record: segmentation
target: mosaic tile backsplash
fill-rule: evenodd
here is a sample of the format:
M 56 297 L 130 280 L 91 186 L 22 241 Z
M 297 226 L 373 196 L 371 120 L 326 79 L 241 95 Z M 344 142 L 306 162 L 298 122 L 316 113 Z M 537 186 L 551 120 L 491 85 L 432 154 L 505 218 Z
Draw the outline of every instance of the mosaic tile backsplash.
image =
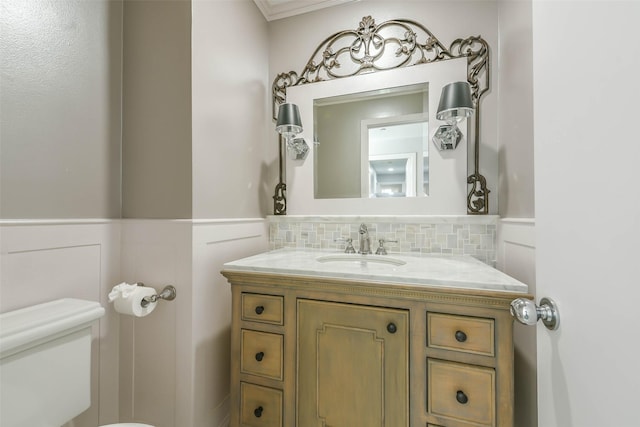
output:
M 420 217 L 365 217 L 359 216 L 321 217 L 273 216 L 268 218 L 270 231 L 269 241 L 270 249 L 291 248 L 326 249 L 344 250 L 345 244 L 344 239 L 351 238 L 357 251 L 360 224 L 364 223 L 368 228 L 371 241 L 371 250 L 375 253 L 381 238 L 387 242 L 383 245 L 390 254 L 394 252 L 432 254 L 470 255 L 487 264 L 494 266 L 496 257 L 496 238 L 497 216 L 450 216 L 434 217 L 430 216 Z

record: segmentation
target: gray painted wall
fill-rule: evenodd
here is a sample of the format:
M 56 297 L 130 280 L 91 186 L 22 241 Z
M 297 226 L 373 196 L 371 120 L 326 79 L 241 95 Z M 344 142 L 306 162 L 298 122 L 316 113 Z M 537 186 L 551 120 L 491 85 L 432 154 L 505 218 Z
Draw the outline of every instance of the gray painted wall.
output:
M 265 159 L 265 147 L 276 146 L 276 133 L 270 122 L 268 67 L 269 40 L 267 22 L 252 0 L 198 1 L 193 2 L 192 75 L 193 135 L 192 139 L 193 205 L 193 218 L 251 218 L 262 217 L 273 212 L 273 187 L 268 185 L 270 172 L 277 178 L 277 164 L 266 164 Z
M 498 198 L 499 206 L 498 212 L 502 217 L 511 218 L 534 217 L 534 155 L 533 132 L 533 58 L 532 27 L 532 1 L 520 1 L 500 0 L 499 5 L 500 44 L 499 49 L 499 94 L 498 117 L 499 194 Z
M 1 0 L 0 5 L 0 54 L 2 61 L 0 88 L 0 217 L 4 219 L 65 218 L 118 218 L 120 214 L 121 183 L 120 166 L 121 124 L 120 113 L 121 95 L 122 1 L 83 1 L 61 0 L 50 2 L 27 0 Z
M 190 1 L 126 2 L 124 22 L 124 96 L 122 100 L 123 40 L 122 1 L 60 1 L 52 2 L 4 0 L 2 6 L 0 52 L 3 57 L 0 104 L 0 218 L 44 218 L 121 217 L 126 217 L 151 218 L 261 217 L 271 211 L 271 193 L 277 174 L 275 133 L 271 131 L 269 100 L 264 76 L 267 71 L 267 40 L 271 38 L 272 74 L 301 66 L 320 38 L 314 32 L 284 54 L 279 47 L 299 20 L 303 25 L 311 14 L 271 23 L 271 33 L 252 1 L 216 2 L 216 16 L 205 16 L 191 46 L 191 10 Z M 499 203 L 498 213 L 504 217 L 533 217 L 533 172 L 530 2 L 498 1 L 500 32 L 499 63 L 498 141 L 499 183 L 490 183 Z M 252 43 L 240 49 L 222 38 L 234 30 L 232 22 L 246 22 Z M 329 9 L 352 26 L 368 9 L 355 4 Z M 398 16 L 381 2 L 367 6 L 379 21 Z M 444 40 L 454 31 L 436 21 L 426 23 Z M 442 6 L 436 2 L 430 12 L 437 13 Z M 326 11 L 317 13 L 319 18 L 330 16 Z M 483 151 L 483 164 L 489 160 Z
M 369 0 L 349 3 L 271 22 L 269 30 L 270 50 L 270 67 L 269 72 L 271 82 L 280 73 L 292 71 L 300 72 L 313 52 L 325 38 L 339 31 L 356 28 L 363 17 L 371 15 L 377 24 L 392 19 L 403 18 L 412 19 L 426 26 L 444 45 L 449 46 L 455 39 L 480 35 L 488 42 L 492 49 L 491 64 L 491 89 L 482 99 L 480 163 L 480 173 L 485 176 L 490 190 L 489 214 L 497 214 L 498 206 L 498 145 L 497 122 L 498 84 L 497 78 L 498 54 L 498 8 L 496 0 L 486 1 L 467 0 L 453 1 Z M 268 153 L 271 158 L 277 158 L 277 146 L 275 140 Z M 473 171 L 473 158 L 468 163 L 468 170 Z M 469 155 L 473 154 L 472 143 L 468 151 Z M 356 215 L 363 212 L 350 212 Z M 341 204 L 341 200 L 334 203 Z
M 499 160 L 499 214 L 504 218 L 535 218 L 534 172 L 533 97 L 533 64 L 532 1 L 499 0 L 498 4 L 500 33 L 499 60 L 499 104 L 498 108 Z M 538 427 L 537 375 L 537 328 L 516 327 L 514 331 L 515 347 L 515 417 L 520 427 Z M 529 284 L 530 293 L 536 293 L 535 262 L 535 247 L 528 247 L 522 242 L 502 241 L 504 257 L 507 261 L 507 273 Z M 500 225 L 503 235 L 505 228 L 521 227 L 527 223 L 512 222 Z M 517 235 L 526 235 L 522 231 Z
M 156 1 L 82 1 L 2 0 L 0 52 L 3 58 L 0 103 L 1 171 L 0 217 L 4 219 L 53 218 L 221 218 L 262 217 L 271 212 L 272 187 L 266 184 L 277 165 L 264 164 L 268 118 L 268 25 L 252 0 L 203 2 L 184 0 Z M 244 42 L 239 45 L 233 41 L 238 28 L 243 27 Z M 197 13 L 192 26 L 192 6 Z
M 125 0 L 123 26 L 124 39 L 122 152 L 123 200 L 122 214 L 123 218 L 192 218 L 191 113 L 191 0 L 141 1 Z
M 496 213 L 504 217 L 534 217 L 532 79 L 531 2 L 506 0 L 445 2 L 441 1 L 378 1 L 372 0 L 353 3 L 275 21 L 270 24 L 270 74 L 273 78 L 276 74 L 292 70 L 299 71 L 322 39 L 336 31 L 355 27 L 363 16 L 370 15 L 379 23 L 385 20 L 400 17 L 414 19 L 424 24 L 447 46 L 456 38 L 479 34 L 489 42 L 491 49 L 492 88 L 482 100 L 481 146 L 480 173 L 485 176 L 490 190 L 490 213 Z M 291 34 L 296 34 L 296 44 L 291 43 Z M 451 16 L 456 16 L 456 25 L 451 25 Z M 270 156 L 277 156 L 274 146 Z M 472 158 L 468 167 L 472 170 Z M 474 153 L 470 145 L 469 153 Z
M 252 0 L 217 1 L 211 2 L 180 0 L 146 2 L 125 0 L 124 12 L 123 135 L 123 218 L 224 218 L 263 217 L 271 211 L 270 189 L 265 185 L 267 169 L 264 160 L 267 100 L 268 48 L 267 23 Z M 238 28 L 242 28 L 242 42 L 236 43 Z

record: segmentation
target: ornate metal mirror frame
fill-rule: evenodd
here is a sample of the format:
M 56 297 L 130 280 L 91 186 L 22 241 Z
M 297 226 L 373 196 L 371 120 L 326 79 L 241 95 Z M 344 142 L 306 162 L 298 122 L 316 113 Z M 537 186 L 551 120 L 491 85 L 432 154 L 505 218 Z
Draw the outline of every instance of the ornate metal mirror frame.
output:
M 470 189 L 467 198 L 467 209 L 469 214 L 487 214 L 489 207 L 486 180 L 479 172 L 479 142 L 480 100 L 489 89 L 489 45 L 480 36 L 454 40 L 448 50 L 427 28 L 417 22 L 406 19 L 389 20 L 377 25 L 371 16 L 365 16 L 356 30 L 343 30 L 332 35 L 323 41 L 313 53 L 301 73 L 293 71 L 277 75 L 272 86 L 273 115 L 276 120 L 277 107 L 286 101 L 286 91 L 288 87 L 368 73 L 459 58 L 467 58 L 467 79 L 472 89 L 472 97 L 475 109 L 474 148 L 474 172 L 466 178 Z M 276 187 L 274 198 L 274 215 L 286 215 L 286 185 L 283 178 L 283 145 L 280 138 L 279 162 L 280 180 Z

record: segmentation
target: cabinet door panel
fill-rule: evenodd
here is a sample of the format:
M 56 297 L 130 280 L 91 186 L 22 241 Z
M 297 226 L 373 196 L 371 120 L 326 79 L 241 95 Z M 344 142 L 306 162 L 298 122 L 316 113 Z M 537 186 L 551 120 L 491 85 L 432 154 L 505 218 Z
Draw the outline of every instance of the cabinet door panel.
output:
M 408 311 L 401 310 L 306 300 L 298 300 L 298 426 L 352 426 L 356 425 L 398 427 L 408 426 Z

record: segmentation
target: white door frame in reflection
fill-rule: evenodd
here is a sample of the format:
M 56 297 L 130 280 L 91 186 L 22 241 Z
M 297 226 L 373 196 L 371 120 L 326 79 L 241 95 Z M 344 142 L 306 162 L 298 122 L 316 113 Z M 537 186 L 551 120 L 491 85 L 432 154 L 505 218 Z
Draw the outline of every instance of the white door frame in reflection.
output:
M 411 163 L 406 166 L 407 175 L 405 193 L 405 197 L 425 197 L 429 193 L 419 189 L 424 189 L 425 171 L 425 164 L 428 160 L 428 114 L 413 114 L 409 115 L 399 116 L 377 119 L 361 120 L 361 196 L 371 198 L 373 193 L 368 171 L 372 159 L 382 159 L 379 155 L 387 155 L 387 160 L 400 159 L 410 159 Z M 403 133 L 395 138 L 390 139 L 386 138 L 378 140 L 372 138 L 372 131 L 382 129 L 387 131 L 391 128 L 400 127 L 406 128 L 409 125 L 418 125 L 418 127 L 411 127 L 412 133 Z M 372 148 L 372 144 L 376 145 L 381 144 L 378 150 Z

